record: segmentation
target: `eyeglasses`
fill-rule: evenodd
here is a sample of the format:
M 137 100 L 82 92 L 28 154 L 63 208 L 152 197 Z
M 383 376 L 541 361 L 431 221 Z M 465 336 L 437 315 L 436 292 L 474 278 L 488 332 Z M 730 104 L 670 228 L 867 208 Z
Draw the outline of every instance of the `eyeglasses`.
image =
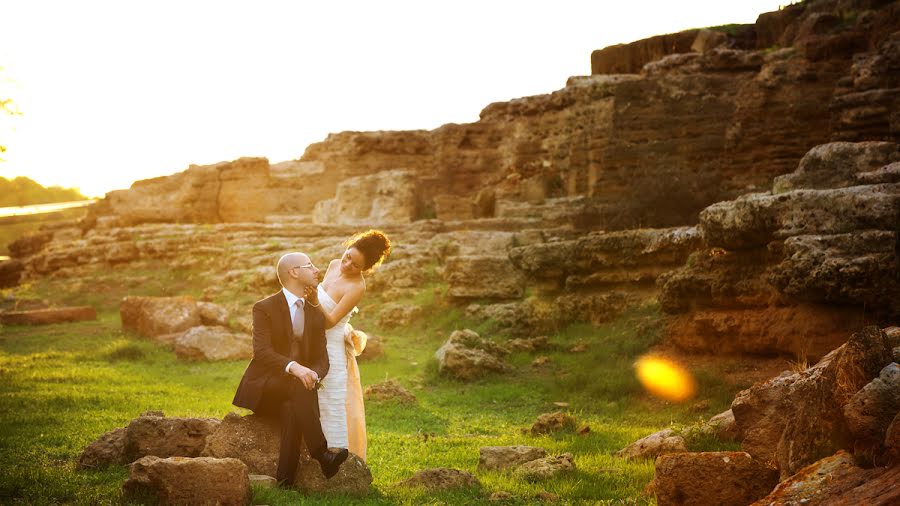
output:
M 315 268 L 314 264 L 310 262 L 309 264 L 303 265 L 294 266 L 289 269 L 290 270 L 297 268 L 304 268 L 315 269 Z

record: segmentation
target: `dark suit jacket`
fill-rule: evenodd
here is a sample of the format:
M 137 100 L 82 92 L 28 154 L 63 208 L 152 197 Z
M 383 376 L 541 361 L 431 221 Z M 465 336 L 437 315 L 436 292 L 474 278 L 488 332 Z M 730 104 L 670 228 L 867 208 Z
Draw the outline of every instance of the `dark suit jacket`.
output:
M 326 345 L 324 315 L 317 309 L 304 304 L 304 333 L 300 355 L 291 357 L 291 341 L 293 337 L 292 322 L 287 302 L 284 293 L 280 291 L 254 304 L 253 311 L 253 357 L 244 373 L 233 400 L 234 405 L 256 411 L 262 397 L 263 390 L 267 380 L 287 375 L 285 369 L 288 363 L 293 360 L 315 371 L 320 379 L 326 377 L 329 367 Z

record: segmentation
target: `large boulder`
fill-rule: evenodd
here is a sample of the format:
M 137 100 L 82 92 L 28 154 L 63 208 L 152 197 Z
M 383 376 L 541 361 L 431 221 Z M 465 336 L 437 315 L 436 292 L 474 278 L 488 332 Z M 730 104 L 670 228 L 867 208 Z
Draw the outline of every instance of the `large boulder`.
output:
M 897 485 L 900 480 L 900 466 L 865 469 L 857 465 L 852 455 L 845 451 L 839 451 L 835 455 L 824 458 L 802 469 L 780 483 L 767 495 L 753 504 L 753 506 L 836 505 L 864 504 L 874 506 L 887 506 L 900 503 L 900 489 Z
M 497 298 L 502 299 L 519 298 L 524 294 L 525 280 L 521 272 L 517 270 L 506 256 L 496 255 L 483 255 L 479 256 L 463 256 L 449 257 L 446 262 L 444 273 L 445 279 L 449 285 L 448 293 L 451 297 L 463 299 L 470 298 Z
M 480 448 L 479 455 L 478 470 L 483 471 L 498 470 L 514 468 L 531 461 L 546 457 L 547 453 L 545 449 L 535 447 L 518 445 L 516 446 L 490 446 Z
M 483 339 L 473 331 L 467 329 L 454 331 L 446 342 L 435 352 L 435 357 L 438 361 L 440 373 L 462 380 L 472 380 L 488 374 L 506 372 L 511 368 L 503 360 L 504 350 L 489 340 Z
M 126 460 L 130 462 L 145 456 L 152 456 L 164 458 L 171 457 L 199 457 L 207 444 L 207 438 L 215 432 L 220 423 L 219 419 L 207 418 L 184 418 L 157 416 L 153 414 L 145 414 L 131 421 L 125 429 L 124 442 L 124 451 Z
M 253 354 L 253 344 L 251 335 L 236 333 L 231 331 L 225 327 L 215 326 L 198 326 L 190 329 L 175 339 L 174 346 L 175 353 L 178 357 L 191 360 L 200 360 L 209 361 L 250 359 Z
M 738 394 L 731 406 L 739 431 L 743 435 L 742 448 L 758 460 L 777 468 L 783 478 L 789 476 L 804 466 L 831 454 L 849 444 L 852 438 L 849 428 L 844 419 L 843 406 L 849 402 L 854 394 L 873 379 L 892 358 L 892 340 L 877 327 L 868 327 L 852 336 L 848 342 L 827 355 L 813 367 L 797 373 L 787 372 L 766 382 L 758 384 Z
M 120 312 L 123 329 L 127 331 L 132 331 L 146 337 L 154 337 L 181 332 L 185 331 L 202 323 L 196 300 L 191 296 L 162 297 L 126 296 L 120 303 Z
M 778 482 L 778 475 L 777 471 L 752 458 L 749 454 L 741 452 L 704 452 L 702 453 L 676 453 L 664 455 L 657 458 L 654 485 L 657 501 L 660 506 L 679 505 L 706 506 L 715 506 L 727 504 L 748 504 L 768 494 Z
M 241 416 L 234 413 L 228 413 L 217 430 L 210 436 L 202 456 L 224 458 L 229 457 L 239 459 L 247 465 L 250 473 L 272 476 L 276 474 L 280 440 L 280 431 L 277 421 L 268 420 L 255 415 Z M 357 456 L 352 454 L 341 466 L 338 473 L 330 479 L 325 478 L 318 463 L 303 448 L 295 481 L 296 486 L 306 491 L 321 492 L 337 492 L 363 496 L 368 493 L 372 480 L 372 475 L 365 463 Z
M 164 458 L 149 456 L 140 459 L 131 464 L 129 477 L 123 485 L 123 493 L 126 499 L 133 501 L 142 501 L 151 500 L 158 505 L 213 504 L 228 506 L 241 506 L 250 504 L 252 496 L 247 466 L 237 459 L 195 458 L 176 457 Z

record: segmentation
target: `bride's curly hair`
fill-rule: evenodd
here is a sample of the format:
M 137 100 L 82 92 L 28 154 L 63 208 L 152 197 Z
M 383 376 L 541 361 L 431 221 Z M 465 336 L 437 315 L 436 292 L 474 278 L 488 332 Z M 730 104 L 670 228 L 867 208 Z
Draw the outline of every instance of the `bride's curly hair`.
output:
M 365 260 L 364 271 L 370 271 L 380 265 L 391 251 L 391 241 L 384 232 L 375 229 L 371 229 L 364 232 L 358 233 L 347 240 L 344 244 L 347 248 L 355 248 L 363 254 Z

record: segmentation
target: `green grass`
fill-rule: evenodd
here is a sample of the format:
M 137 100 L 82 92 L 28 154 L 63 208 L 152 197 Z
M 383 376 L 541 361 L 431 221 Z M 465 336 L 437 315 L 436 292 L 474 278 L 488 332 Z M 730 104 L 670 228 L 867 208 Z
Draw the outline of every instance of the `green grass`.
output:
M 433 284 L 403 302 L 423 305 L 428 316 L 402 329 L 379 328 L 377 311 L 385 301 L 370 296 L 352 322 L 358 327 L 384 338 L 385 356 L 360 364 L 363 386 L 395 378 L 418 397 L 414 405 L 369 401 L 366 411 L 369 440 L 368 462 L 374 478 L 372 494 L 362 499 L 265 489 L 254 490 L 254 504 L 347 504 L 485 504 L 492 491 L 507 491 L 515 497 L 511 504 L 528 504 L 539 491 L 557 493 L 561 503 L 642 504 L 654 501 L 640 494 L 653 475 L 653 461 L 624 461 L 611 455 L 636 439 L 669 426 L 687 427 L 727 408 L 737 388 L 720 381 L 716 371 L 696 371 L 701 397 L 709 402 L 701 412 L 654 399 L 643 392 L 632 371 L 633 361 L 659 339 L 659 308 L 654 303 L 632 308 L 612 322 L 595 328 L 586 324 L 573 324 L 549 336 L 554 349 L 535 353 L 515 353 L 508 357 L 514 371 L 466 383 L 439 376 L 433 354 L 453 329 L 471 328 L 499 341 L 506 339 L 492 332 L 494 324 L 466 321 L 463 309 L 445 302 L 442 286 Z M 229 404 L 246 362 L 199 363 L 180 361 L 162 346 L 121 332 L 117 303 L 124 294 L 200 294 L 200 274 L 136 264 L 133 268 L 97 275 L 90 286 L 68 289 L 69 280 L 44 281 L 15 290 L 18 297 L 46 298 L 52 295 L 66 303 L 91 303 L 100 308 L 98 321 L 35 327 L 6 326 L 0 334 L 0 502 L 104 504 L 121 502 L 121 486 L 128 469 L 119 465 L 101 472 L 76 472 L 73 463 L 83 448 L 105 432 L 122 426 L 146 410 L 163 410 L 167 416 L 222 416 L 236 409 Z M 525 483 L 504 472 L 476 472 L 480 446 L 517 444 L 541 446 L 553 454 L 572 452 L 577 472 L 542 483 Z M 482 484 L 480 489 L 440 492 L 398 487 L 396 483 L 427 467 L 451 467 L 475 472 Z M 524 433 L 539 414 L 561 409 L 554 402 L 568 402 L 566 410 L 591 429 L 585 436 L 570 432 L 539 436 Z M 233 302 L 242 308 L 263 294 L 237 285 L 218 294 L 217 303 Z M 692 449 L 733 449 L 707 436 L 689 436 Z M 571 354 L 567 349 L 581 341 L 589 344 L 587 352 Z M 531 361 L 538 355 L 549 356 L 549 364 L 533 368 Z M 123 286 L 116 279 L 145 278 L 144 282 Z

